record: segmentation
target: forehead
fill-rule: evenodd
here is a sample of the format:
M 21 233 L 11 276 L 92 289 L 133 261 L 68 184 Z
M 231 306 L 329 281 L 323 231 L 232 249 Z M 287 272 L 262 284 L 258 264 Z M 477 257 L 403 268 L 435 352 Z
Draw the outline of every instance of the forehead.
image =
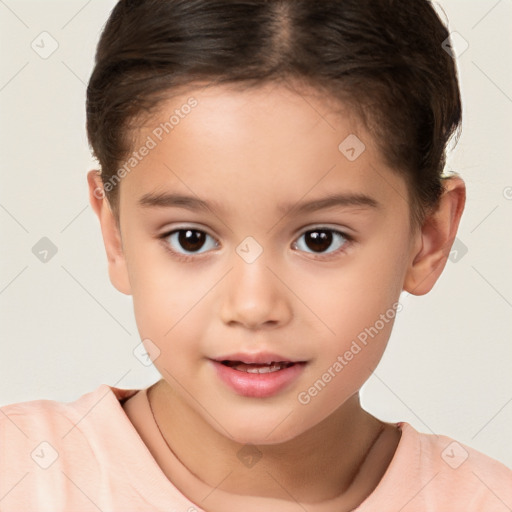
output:
M 249 143 L 253 147 L 263 144 L 267 147 L 280 145 L 284 151 L 292 140 L 302 143 L 309 141 L 308 133 L 337 132 L 339 136 L 348 128 L 362 132 L 363 127 L 359 120 L 346 105 L 317 89 L 303 86 L 299 88 L 291 83 L 270 83 L 245 89 L 241 84 L 209 85 L 197 85 L 193 88 L 182 88 L 172 93 L 172 96 L 158 104 L 155 114 L 139 127 L 136 134 L 139 140 L 151 134 L 157 143 L 163 142 L 172 145 L 172 139 L 192 139 L 205 150 L 214 142 L 217 149 L 224 151 L 234 144 Z
M 150 192 L 177 190 L 203 196 L 210 194 L 217 200 L 228 201 L 228 193 L 235 191 L 250 198 L 256 194 L 273 195 L 277 202 L 300 197 L 309 192 L 326 192 L 341 184 L 349 191 L 384 196 L 408 195 L 402 179 L 386 168 L 374 141 L 355 114 L 344 104 L 316 90 L 270 83 L 256 88 L 248 89 L 230 85 L 190 88 L 174 94 L 158 106 L 154 115 L 138 128 L 135 149 L 144 147 L 150 141 L 151 148 L 122 182 L 123 196 L 129 196 L 131 202 Z M 229 190 L 222 185 L 229 183 Z M 279 193 L 285 196 L 278 200 Z

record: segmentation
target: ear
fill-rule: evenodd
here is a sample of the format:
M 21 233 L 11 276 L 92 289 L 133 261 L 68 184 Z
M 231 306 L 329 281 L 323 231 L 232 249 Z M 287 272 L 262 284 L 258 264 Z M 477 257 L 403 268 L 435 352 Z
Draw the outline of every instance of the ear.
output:
M 464 182 L 458 175 L 443 180 L 444 190 L 435 211 L 428 215 L 423 224 L 415 250 L 412 256 L 413 258 L 407 271 L 404 282 L 404 290 L 414 295 L 424 295 L 430 291 L 443 271 L 456 235 L 462 213 L 465 205 L 466 191 Z
M 107 255 L 109 275 L 111 282 L 118 291 L 127 295 L 131 295 L 131 289 L 125 256 L 123 250 L 121 235 L 116 223 L 115 217 L 112 211 L 108 200 L 105 195 L 102 181 L 100 175 L 100 171 L 94 170 L 90 170 L 87 175 L 89 190 L 89 200 L 92 207 L 99 219 L 104 243 Z

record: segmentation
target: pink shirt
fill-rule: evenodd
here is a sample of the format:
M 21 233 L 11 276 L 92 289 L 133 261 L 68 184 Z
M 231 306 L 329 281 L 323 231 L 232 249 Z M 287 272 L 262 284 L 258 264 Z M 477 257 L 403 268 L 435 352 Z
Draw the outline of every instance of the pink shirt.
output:
M 138 390 L 119 389 L 104 384 L 69 404 L 43 399 L 0 407 L 0 512 L 53 511 L 79 512 L 84 511 L 124 511 L 203 512 L 201 508 L 187 499 L 165 476 L 125 413 L 120 402 L 135 394 Z M 357 512 L 459 512 L 503 512 L 512 510 L 512 471 L 500 463 L 477 451 L 446 437 L 419 433 L 409 424 L 400 422 L 402 436 L 392 462 L 374 492 L 357 508 Z

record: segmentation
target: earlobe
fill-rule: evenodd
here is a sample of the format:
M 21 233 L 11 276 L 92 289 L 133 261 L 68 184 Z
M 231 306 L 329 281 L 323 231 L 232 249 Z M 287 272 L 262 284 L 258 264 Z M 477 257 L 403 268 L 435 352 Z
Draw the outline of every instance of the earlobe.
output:
M 454 241 L 465 204 L 466 192 L 464 181 L 458 175 L 444 180 L 444 190 L 436 210 L 426 217 L 419 235 L 420 239 L 411 255 L 411 261 L 404 282 L 403 290 L 415 295 L 423 295 L 429 292 L 433 287 L 444 269 Z
M 114 216 L 103 190 L 103 184 L 98 170 L 90 170 L 87 175 L 89 191 L 89 201 L 100 222 L 102 234 L 107 256 L 109 276 L 112 283 L 117 290 L 126 295 L 131 295 L 131 287 L 128 273 L 126 260 L 123 248 L 121 235 Z

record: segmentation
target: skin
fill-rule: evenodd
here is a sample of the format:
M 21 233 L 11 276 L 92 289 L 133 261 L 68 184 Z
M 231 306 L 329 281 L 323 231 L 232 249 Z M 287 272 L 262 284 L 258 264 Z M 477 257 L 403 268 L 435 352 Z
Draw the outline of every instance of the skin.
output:
M 139 129 L 134 147 L 140 147 L 155 128 L 193 95 L 199 103 L 120 183 L 120 232 L 108 203 L 97 191 L 103 186 L 95 170 L 88 173 L 91 204 L 100 221 L 112 284 L 122 293 L 132 295 L 135 315 L 141 339 L 150 339 L 161 353 L 154 363 L 163 378 L 149 390 L 156 419 L 164 437 L 182 463 L 204 483 L 229 493 L 318 503 L 346 494 L 357 505 L 373 490 L 389 464 L 400 437 L 395 426 L 372 417 L 360 405 L 359 390 L 380 361 L 392 329 L 392 320 L 306 405 L 296 398 L 316 382 L 367 326 L 371 326 L 398 301 L 403 290 L 419 296 L 431 290 L 446 264 L 465 203 L 465 185 L 458 176 L 447 180 L 439 206 L 418 229 L 411 230 L 408 189 L 402 177 L 387 166 L 371 136 L 348 109 L 309 90 L 299 90 L 276 84 L 237 92 L 226 86 L 192 89 L 160 105 L 155 117 Z M 290 359 L 308 361 L 300 377 L 274 397 L 250 398 L 238 395 L 219 380 L 209 359 L 237 352 L 254 352 L 273 351 Z M 301 214 L 281 212 L 276 206 L 318 199 L 334 193 L 368 194 L 380 207 L 354 206 L 334 207 Z M 155 191 L 181 193 L 219 204 L 220 210 L 192 211 L 177 207 L 140 208 L 136 203 L 144 194 Z M 206 244 L 184 260 L 168 251 L 159 236 L 187 226 L 209 233 Z M 322 252 L 316 252 L 303 232 L 317 227 L 330 228 L 353 236 L 352 242 L 337 238 Z M 353 163 L 338 150 L 339 145 L 349 134 L 356 134 L 367 148 Z M 246 263 L 235 250 L 247 236 L 253 237 L 264 251 L 253 263 Z M 250 470 L 241 463 L 236 453 L 247 443 L 256 445 L 263 457 Z M 168 478 L 172 480 L 165 453 L 153 447 L 153 455 Z M 186 252 L 175 237 L 166 239 L 175 251 Z M 354 480 L 355 471 L 362 463 L 361 478 Z M 198 504 L 203 496 L 187 496 Z

